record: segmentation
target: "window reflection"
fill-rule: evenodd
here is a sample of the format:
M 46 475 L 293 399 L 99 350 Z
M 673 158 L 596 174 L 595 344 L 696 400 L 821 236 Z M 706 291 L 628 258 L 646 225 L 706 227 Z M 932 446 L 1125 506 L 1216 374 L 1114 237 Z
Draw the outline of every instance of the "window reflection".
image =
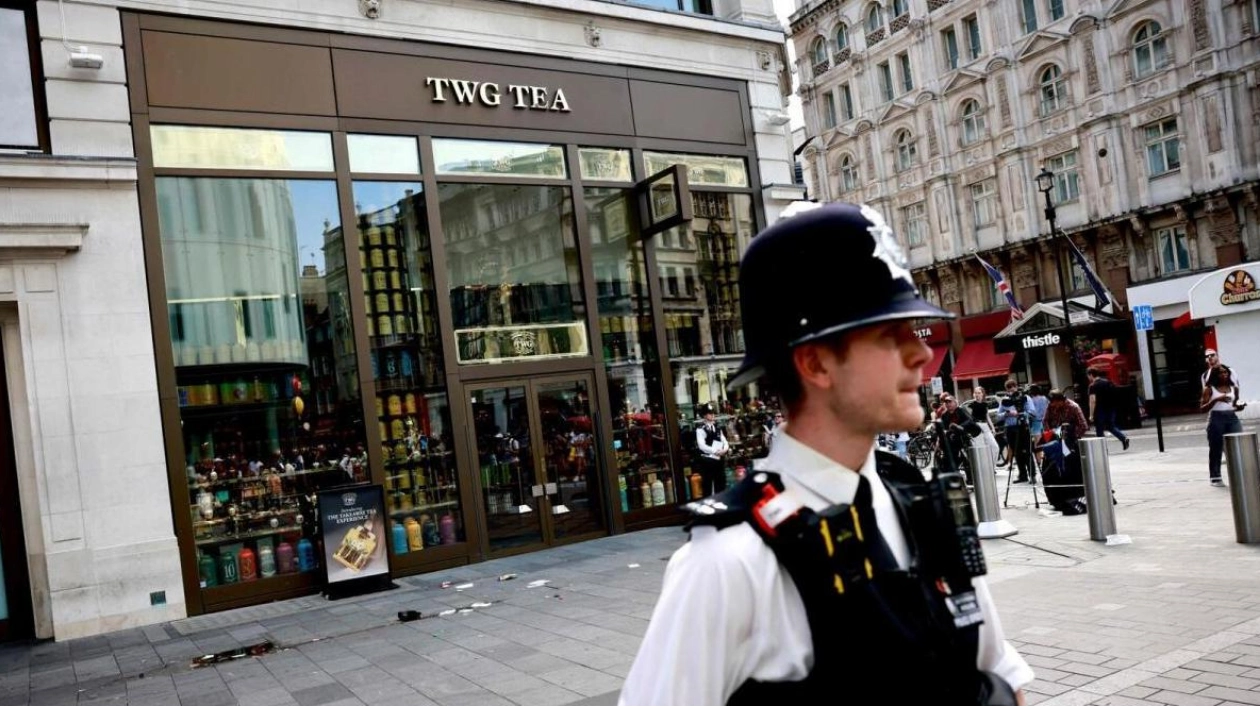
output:
M 427 211 L 420 183 L 355 182 L 353 186 L 356 209 L 357 242 L 360 247 L 372 370 L 375 383 L 375 410 L 386 470 L 385 487 L 391 526 L 391 551 L 396 555 L 418 552 L 427 547 L 464 540 L 448 398 L 445 384 L 442 343 L 437 318 L 436 294 Z
M 335 184 L 330 181 L 180 178 L 156 179 L 168 307 L 192 516 L 203 588 L 319 568 L 313 492 L 330 485 L 367 480 L 362 413 L 348 300 L 348 277 L 340 234 Z
M 472 184 L 441 184 L 439 194 L 458 359 L 460 363 L 490 363 L 512 360 L 571 357 L 589 354 L 579 265 L 569 189 L 564 187 Z
M 629 190 L 591 188 L 584 191 L 592 248 L 592 256 L 597 288 L 602 354 L 607 376 L 607 395 L 612 415 L 614 457 L 616 461 L 621 509 L 625 512 L 675 503 L 686 498 L 686 484 L 675 474 L 667 441 L 664 396 L 649 293 L 644 246 L 633 216 L 633 193 Z M 651 493 L 659 481 L 661 494 Z

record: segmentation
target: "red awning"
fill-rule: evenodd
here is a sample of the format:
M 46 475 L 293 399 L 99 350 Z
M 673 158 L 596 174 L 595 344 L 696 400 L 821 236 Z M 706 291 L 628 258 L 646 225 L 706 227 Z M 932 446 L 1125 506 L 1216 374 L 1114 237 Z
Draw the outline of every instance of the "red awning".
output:
M 967 341 L 956 361 L 952 375 L 955 381 L 996 376 L 1006 376 L 1009 372 L 1015 353 L 996 353 L 991 339 Z
M 932 347 L 933 353 L 933 358 L 922 368 L 922 383 L 927 384 L 938 374 L 949 348 L 948 344 L 943 344 Z

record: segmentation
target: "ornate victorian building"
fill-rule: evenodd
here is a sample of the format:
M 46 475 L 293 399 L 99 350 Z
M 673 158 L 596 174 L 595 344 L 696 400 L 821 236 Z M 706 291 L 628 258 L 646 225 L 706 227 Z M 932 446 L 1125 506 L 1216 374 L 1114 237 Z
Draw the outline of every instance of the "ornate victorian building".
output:
M 826 0 L 801 3 L 790 19 L 806 125 L 803 159 L 809 191 L 820 199 L 864 201 L 882 209 L 898 231 L 926 296 L 965 318 L 1004 309 L 1005 301 L 973 254 L 979 255 L 1005 273 L 1021 306 L 1058 302 L 1061 241 L 1052 240 L 1035 178 L 1045 167 L 1055 174 L 1052 195 L 1059 227 L 1076 242 L 1117 301 L 1115 314 L 1123 316 L 1131 302 L 1156 305 L 1155 366 L 1171 374 L 1192 354 L 1197 369 L 1204 338 L 1211 340 L 1210 324 L 1186 322 L 1188 286 L 1208 271 L 1255 258 L 1260 246 L 1260 2 L 1256 0 Z M 1011 361 L 1015 376 L 1063 382 L 1066 358 L 1029 354 Z M 1149 371 L 1145 342 L 1133 342 L 1131 334 L 1102 336 L 1086 347 L 1135 355 Z M 1062 260 L 1069 293 L 1092 305 L 1086 280 L 1065 254 Z M 1183 383 L 1160 376 L 1165 395 L 1185 395 Z M 956 385 L 981 376 L 957 375 Z

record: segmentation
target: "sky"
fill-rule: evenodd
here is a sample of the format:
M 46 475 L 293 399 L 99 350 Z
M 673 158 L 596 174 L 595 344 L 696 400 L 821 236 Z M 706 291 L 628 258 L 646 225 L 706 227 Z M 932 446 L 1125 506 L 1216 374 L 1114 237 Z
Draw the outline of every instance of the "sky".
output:
M 788 113 L 791 117 L 791 127 L 795 129 L 803 126 L 803 117 L 799 97 L 794 94 L 790 97 Z M 773 0 L 776 13 L 783 22 L 786 30 L 788 17 L 796 10 L 796 0 Z M 787 47 L 790 65 L 795 66 L 794 52 L 790 41 Z M 794 90 L 797 83 L 795 74 L 793 74 L 793 84 Z

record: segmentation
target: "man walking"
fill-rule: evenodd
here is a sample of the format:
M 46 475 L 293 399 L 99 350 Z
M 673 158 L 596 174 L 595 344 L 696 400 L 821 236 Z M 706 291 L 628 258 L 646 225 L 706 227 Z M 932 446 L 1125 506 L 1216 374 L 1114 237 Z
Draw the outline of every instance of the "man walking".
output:
M 1102 371 L 1096 368 L 1089 368 L 1087 372 L 1090 409 L 1091 420 L 1095 426 L 1096 437 L 1103 437 L 1108 430 L 1121 441 L 1123 449 L 1127 450 L 1131 444 L 1125 434 L 1116 426 L 1117 392 L 1113 383 L 1103 375 Z

